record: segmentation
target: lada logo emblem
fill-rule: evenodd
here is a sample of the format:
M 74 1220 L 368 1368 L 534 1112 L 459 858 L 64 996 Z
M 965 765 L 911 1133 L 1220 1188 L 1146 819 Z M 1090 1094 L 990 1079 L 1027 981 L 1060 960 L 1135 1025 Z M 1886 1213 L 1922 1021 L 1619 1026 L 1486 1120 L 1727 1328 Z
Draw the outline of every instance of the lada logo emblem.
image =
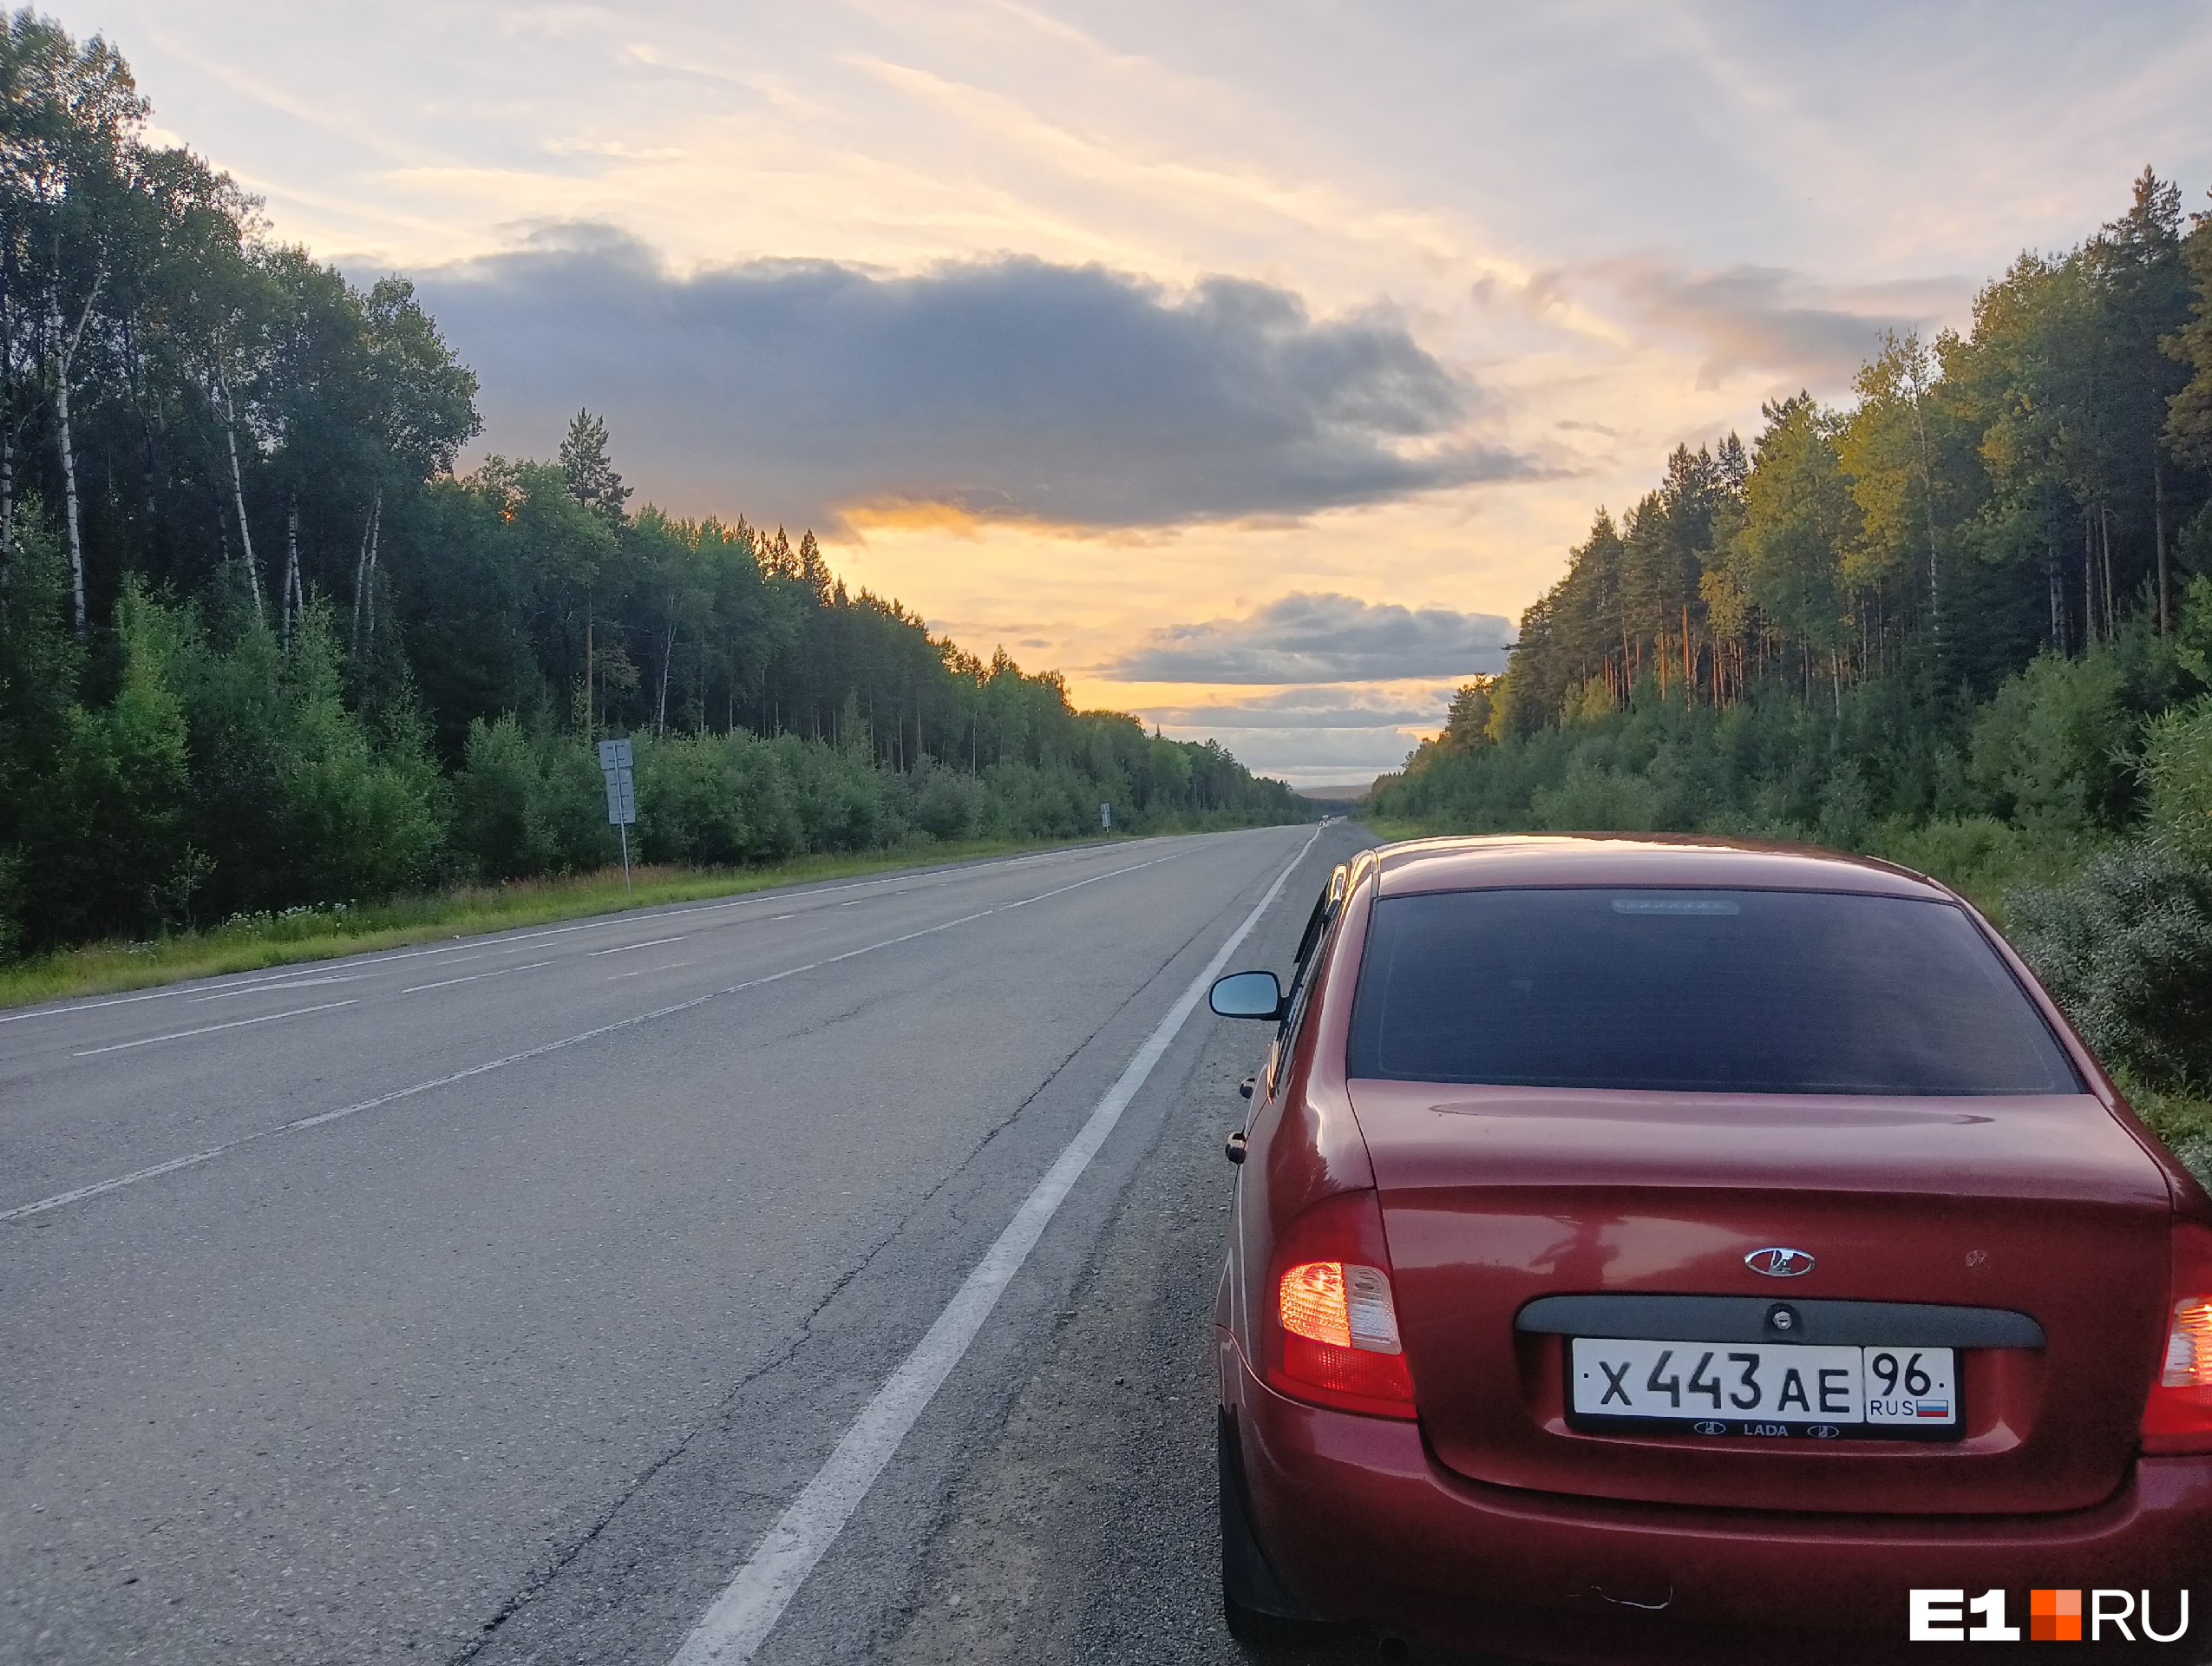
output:
M 1777 1246 L 1760 1249 L 1751 1252 L 1744 1257 L 1745 1265 L 1757 1273 L 1775 1277 L 1794 1277 L 1809 1272 L 1815 1264 L 1813 1256 L 1809 1253 L 1792 1248 Z

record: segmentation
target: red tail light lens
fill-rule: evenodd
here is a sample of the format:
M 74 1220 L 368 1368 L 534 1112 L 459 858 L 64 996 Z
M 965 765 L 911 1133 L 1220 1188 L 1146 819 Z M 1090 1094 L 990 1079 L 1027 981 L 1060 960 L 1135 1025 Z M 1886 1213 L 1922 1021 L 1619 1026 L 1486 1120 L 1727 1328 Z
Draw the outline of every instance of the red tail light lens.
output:
M 1341 1409 L 1409 1419 L 1416 1416 L 1411 1381 L 1400 1341 L 1378 1200 L 1372 1192 L 1357 1192 L 1325 1200 L 1295 1222 L 1279 1248 L 1266 1374 L 1271 1384 L 1288 1395 Z
M 2176 1230 L 2174 1243 L 2174 1267 L 2167 1338 L 2158 1380 L 2150 1391 L 2143 1423 L 2143 1450 L 2151 1453 L 2212 1453 L 2212 1234 L 2200 1228 L 2184 1227 Z

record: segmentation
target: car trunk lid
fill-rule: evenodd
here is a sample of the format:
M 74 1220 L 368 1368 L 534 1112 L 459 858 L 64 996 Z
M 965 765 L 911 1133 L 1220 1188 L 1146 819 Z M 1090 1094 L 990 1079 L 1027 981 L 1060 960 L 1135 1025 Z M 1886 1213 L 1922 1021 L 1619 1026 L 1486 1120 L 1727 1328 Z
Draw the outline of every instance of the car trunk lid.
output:
M 2110 1496 L 2129 1473 L 2150 1373 L 2163 1341 L 2172 1204 L 2161 1168 L 2101 1103 L 2085 1095 L 1953 1098 L 1728 1094 L 1479 1087 L 1358 1079 L 1349 1086 L 1380 1191 L 1400 1315 L 1426 1438 L 1440 1463 L 1474 1480 L 1619 1499 L 1764 1508 L 1894 1512 L 2057 1512 Z M 2043 1348 L 1966 1348 L 1959 1354 L 1963 1437 L 1954 1441 L 1753 1440 L 1570 1428 L 1566 1415 L 1565 1336 L 1515 1322 L 1538 1297 L 1614 1293 L 1946 1306 L 2025 1315 L 2042 1328 Z M 1811 1256 L 1802 1276 L 1762 1276 L 1745 1257 L 1779 1247 Z

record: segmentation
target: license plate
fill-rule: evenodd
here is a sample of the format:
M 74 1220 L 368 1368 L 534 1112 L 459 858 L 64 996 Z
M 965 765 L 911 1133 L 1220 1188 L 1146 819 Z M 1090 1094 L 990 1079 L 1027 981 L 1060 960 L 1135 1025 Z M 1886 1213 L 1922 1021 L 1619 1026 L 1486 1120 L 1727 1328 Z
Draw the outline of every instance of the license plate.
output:
M 1961 1427 L 1953 1350 L 1947 1348 L 1790 1345 L 1572 1338 L 1568 1346 L 1569 1412 L 1580 1425 L 1658 1428 L 1672 1433 L 1777 1438 L 1956 1438 Z

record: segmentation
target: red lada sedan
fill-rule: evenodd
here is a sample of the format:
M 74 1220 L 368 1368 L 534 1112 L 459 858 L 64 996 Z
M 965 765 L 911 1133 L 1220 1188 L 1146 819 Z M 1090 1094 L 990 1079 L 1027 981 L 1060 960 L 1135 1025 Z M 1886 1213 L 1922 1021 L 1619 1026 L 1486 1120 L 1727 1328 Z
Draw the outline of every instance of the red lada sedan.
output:
M 1310 922 L 1287 994 L 1264 971 L 1217 983 L 1214 1010 L 1280 1026 L 1230 1158 L 1241 1164 L 1218 1313 L 1224 1592 L 1233 1630 L 1250 1637 L 1274 1617 L 1359 1623 L 1542 1660 L 1616 1663 L 1925 1659 L 1908 1635 L 2091 1637 L 2067 1607 L 2140 1592 L 2154 1636 L 2175 1630 L 2180 1592 L 2212 1584 L 2212 1201 L 2137 1119 L 2022 963 L 1969 906 L 1934 882 L 1878 863 L 1711 841 L 1529 836 L 1385 846 L 1336 871 Z M 2195 1660 L 2212 1636 L 2212 1615 L 2196 1612 L 2189 1636 L 2150 1654 Z

